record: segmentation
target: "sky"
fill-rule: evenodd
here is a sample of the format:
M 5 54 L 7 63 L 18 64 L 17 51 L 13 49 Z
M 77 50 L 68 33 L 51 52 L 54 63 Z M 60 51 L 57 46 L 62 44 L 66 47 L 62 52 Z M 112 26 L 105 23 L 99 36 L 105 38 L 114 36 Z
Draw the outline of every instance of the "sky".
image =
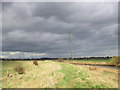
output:
M 116 2 L 3 2 L 2 5 L 2 56 L 0 57 L 6 58 L 16 57 L 15 58 L 25 57 L 29 58 L 34 57 L 68 57 L 68 41 L 69 33 L 71 33 L 71 47 L 72 55 L 73 57 L 94 56 L 113 56 L 118 54 L 118 3 Z

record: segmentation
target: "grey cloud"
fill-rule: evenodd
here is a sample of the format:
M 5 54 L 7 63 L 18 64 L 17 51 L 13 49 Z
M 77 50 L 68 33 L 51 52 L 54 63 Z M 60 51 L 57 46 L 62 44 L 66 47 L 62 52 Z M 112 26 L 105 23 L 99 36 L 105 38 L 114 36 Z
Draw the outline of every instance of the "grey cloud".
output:
M 66 56 L 68 47 L 67 45 L 68 43 L 68 32 L 72 32 L 72 51 L 75 57 L 76 56 L 84 56 L 89 55 L 94 56 L 99 54 L 102 55 L 114 55 L 116 54 L 115 50 L 117 50 L 117 42 L 118 38 L 117 31 L 117 18 L 118 20 L 117 13 L 117 3 L 64 3 L 61 2 L 57 3 L 48 3 L 50 2 L 45 3 L 41 2 L 42 3 L 9 3 L 5 2 L 7 3 L 3 3 L 3 33 L 2 31 L 3 37 L 2 35 L 3 39 L 2 41 L 3 45 L 3 51 L 24 51 L 29 52 L 33 50 L 35 52 L 47 53 L 52 55 L 55 56 L 55 55 L 62 56 Z M 114 52 L 109 53 L 109 50 Z

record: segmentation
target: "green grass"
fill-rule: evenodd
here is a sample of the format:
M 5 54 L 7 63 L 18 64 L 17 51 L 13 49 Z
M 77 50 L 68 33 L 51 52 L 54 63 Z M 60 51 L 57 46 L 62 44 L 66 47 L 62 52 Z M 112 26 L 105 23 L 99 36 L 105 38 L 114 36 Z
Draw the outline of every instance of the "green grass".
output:
M 4 61 L 6 62 L 2 62 L 2 74 L 3 76 L 7 75 L 7 71 L 13 73 L 14 73 L 14 67 L 18 65 L 22 65 L 23 63 L 22 62 L 14 61 Z
M 14 69 L 16 66 L 23 66 L 25 68 L 25 70 L 27 69 L 27 70 L 30 70 L 31 67 L 30 67 L 30 65 L 26 64 L 26 62 L 29 62 L 29 61 L 4 61 L 2 62 L 2 75 L 5 76 L 7 75 L 7 71 L 11 73 L 15 73 Z M 43 61 L 40 61 L 41 62 L 41 64 L 47 63 Z M 32 61 L 31 61 L 31 65 L 32 65 Z M 29 67 L 29 68 L 28 68 Z
M 108 76 L 111 76 L 112 78 L 110 78 L 110 82 L 114 82 L 112 80 L 114 74 L 114 73 L 107 71 L 106 72 L 90 71 L 88 67 L 84 66 L 76 66 L 72 64 L 68 64 L 60 62 L 44 61 L 39 61 L 39 65 L 38 66 L 34 66 L 32 63 L 32 61 L 11 61 L 9 62 L 4 62 L 2 63 L 3 69 L 3 77 L 6 77 L 7 71 L 8 69 L 11 74 L 14 74 L 15 72 L 13 68 L 17 65 L 21 65 L 25 67 L 25 71 L 27 71 L 27 73 L 25 74 L 17 74 L 16 78 L 13 77 L 8 79 L 8 80 L 3 82 L 4 87 L 11 88 L 19 88 L 21 86 L 21 82 L 23 84 L 23 88 L 32 85 L 31 87 L 36 85 L 36 88 L 70 88 L 107 88 L 112 87 L 108 85 L 110 84 L 108 80 L 107 83 L 108 81 L 108 84 L 107 84 L 100 80 L 104 79 L 109 78 Z M 56 83 L 52 85 L 54 86 L 49 85 L 49 83 L 54 83 L 54 82 Z M 41 85 L 41 83 L 44 84 L 44 85 Z M 19 78 L 22 77 L 22 79 Z M 46 83 L 46 86 L 43 86 L 45 85 Z M 101 76 L 97 76 L 98 75 L 99 75 Z M 97 79 L 95 78 L 97 77 Z M 116 84 L 115 82 L 114 84 Z M 106 76 L 107 75 L 107 78 Z M 33 76 L 35 77 L 32 77 Z M 104 77 L 106 78 L 103 78 Z M 99 79 L 100 78 L 102 79 Z
M 96 85 L 92 85 L 94 84 L 89 80 L 85 79 L 88 77 L 89 77 L 89 73 L 86 71 L 81 71 L 72 65 L 68 65 L 61 63 L 62 69 L 63 70 L 59 71 L 65 75 L 63 79 L 60 81 L 56 87 L 59 88 L 57 87 L 70 88 L 107 88 L 107 86 L 106 85 L 102 83 Z

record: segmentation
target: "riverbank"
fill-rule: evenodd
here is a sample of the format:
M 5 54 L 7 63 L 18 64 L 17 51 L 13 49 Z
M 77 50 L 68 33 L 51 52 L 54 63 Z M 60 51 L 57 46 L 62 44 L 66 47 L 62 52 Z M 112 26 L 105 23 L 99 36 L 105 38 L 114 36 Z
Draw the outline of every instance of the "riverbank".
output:
M 117 64 L 112 64 L 108 62 L 91 62 L 87 61 L 89 62 L 79 61 L 67 61 L 63 62 L 66 63 L 78 65 L 93 65 L 106 66 L 116 66 L 116 65 Z M 120 66 L 120 65 L 117 65 L 118 66 Z
M 76 65 L 67 63 L 50 61 L 38 61 L 38 66 L 33 65 L 33 62 L 31 61 L 10 61 L 12 62 L 6 61 L 8 62 L 3 62 L 3 73 L 2 82 L 3 88 L 118 88 L 118 70 L 104 69 L 106 68 L 88 66 L 82 65 Z M 21 64 L 25 69 L 25 74 L 19 74 L 15 72 L 13 68 L 17 65 L 18 65 Z M 10 77 L 7 76 L 7 72 L 9 73 Z

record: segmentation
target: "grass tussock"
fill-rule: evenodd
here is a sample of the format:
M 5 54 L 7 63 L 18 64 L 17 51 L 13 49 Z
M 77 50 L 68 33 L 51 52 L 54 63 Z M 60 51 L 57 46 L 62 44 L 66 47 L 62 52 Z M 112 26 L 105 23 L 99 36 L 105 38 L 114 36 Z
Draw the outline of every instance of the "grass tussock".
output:
M 34 62 L 33 60 L 33 65 L 36 65 L 34 66 L 40 65 L 37 63 L 39 62 L 35 60 Z
M 60 62 L 63 62 L 65 60 L 62 58 L 58 58 L 59 63 Z
M 112 64 L 119 65 L 120 65 L 120 56 L 113 56 L 110 63 Z
M 18 74 L 25 74 L 25 68 L 22 66 L 19 65 L 14 68 L 15 72 L 18 72 Z
M 117 76 L 118 74 L 116 69 L 115 72 L 115 73 L 109 69 L 100 68 L 100 67 L 95 68 L 91 68 L 87 66 L 79 65 L 75 65 L 62 63 L 49 61 L 50 62 L 42 61 L 36 61 L 41 64 L 37 67 L 33 66 L 33 61 L 27 61 L 21 62 L 23 61 L 17 62 L 13 61 L 15 62 L 4 62 L 4 66 L 3 72 L 7 72 L 5 71 L 8 70 L 11 76 L 12 75 L 14 76 L 9 78 L 8 78 L 4 81 L 3 82 L 2 87 L 5 88 L 116 88 L 118 87 L 117 82 L 118 84 L 118 80 Z M 15 67 L 15 71 L 19 73 L 20 74 L 16 74 L 13 70 L 14 66 Z M 23 73 L 27 72 L 28 73 L 24 74 L 21 73 L 21 70 L 23 70 Z M 3 74 L 3 78 L 6 78 L 6 74 Z M 22 69 L 21 68 L 22 65 Z

